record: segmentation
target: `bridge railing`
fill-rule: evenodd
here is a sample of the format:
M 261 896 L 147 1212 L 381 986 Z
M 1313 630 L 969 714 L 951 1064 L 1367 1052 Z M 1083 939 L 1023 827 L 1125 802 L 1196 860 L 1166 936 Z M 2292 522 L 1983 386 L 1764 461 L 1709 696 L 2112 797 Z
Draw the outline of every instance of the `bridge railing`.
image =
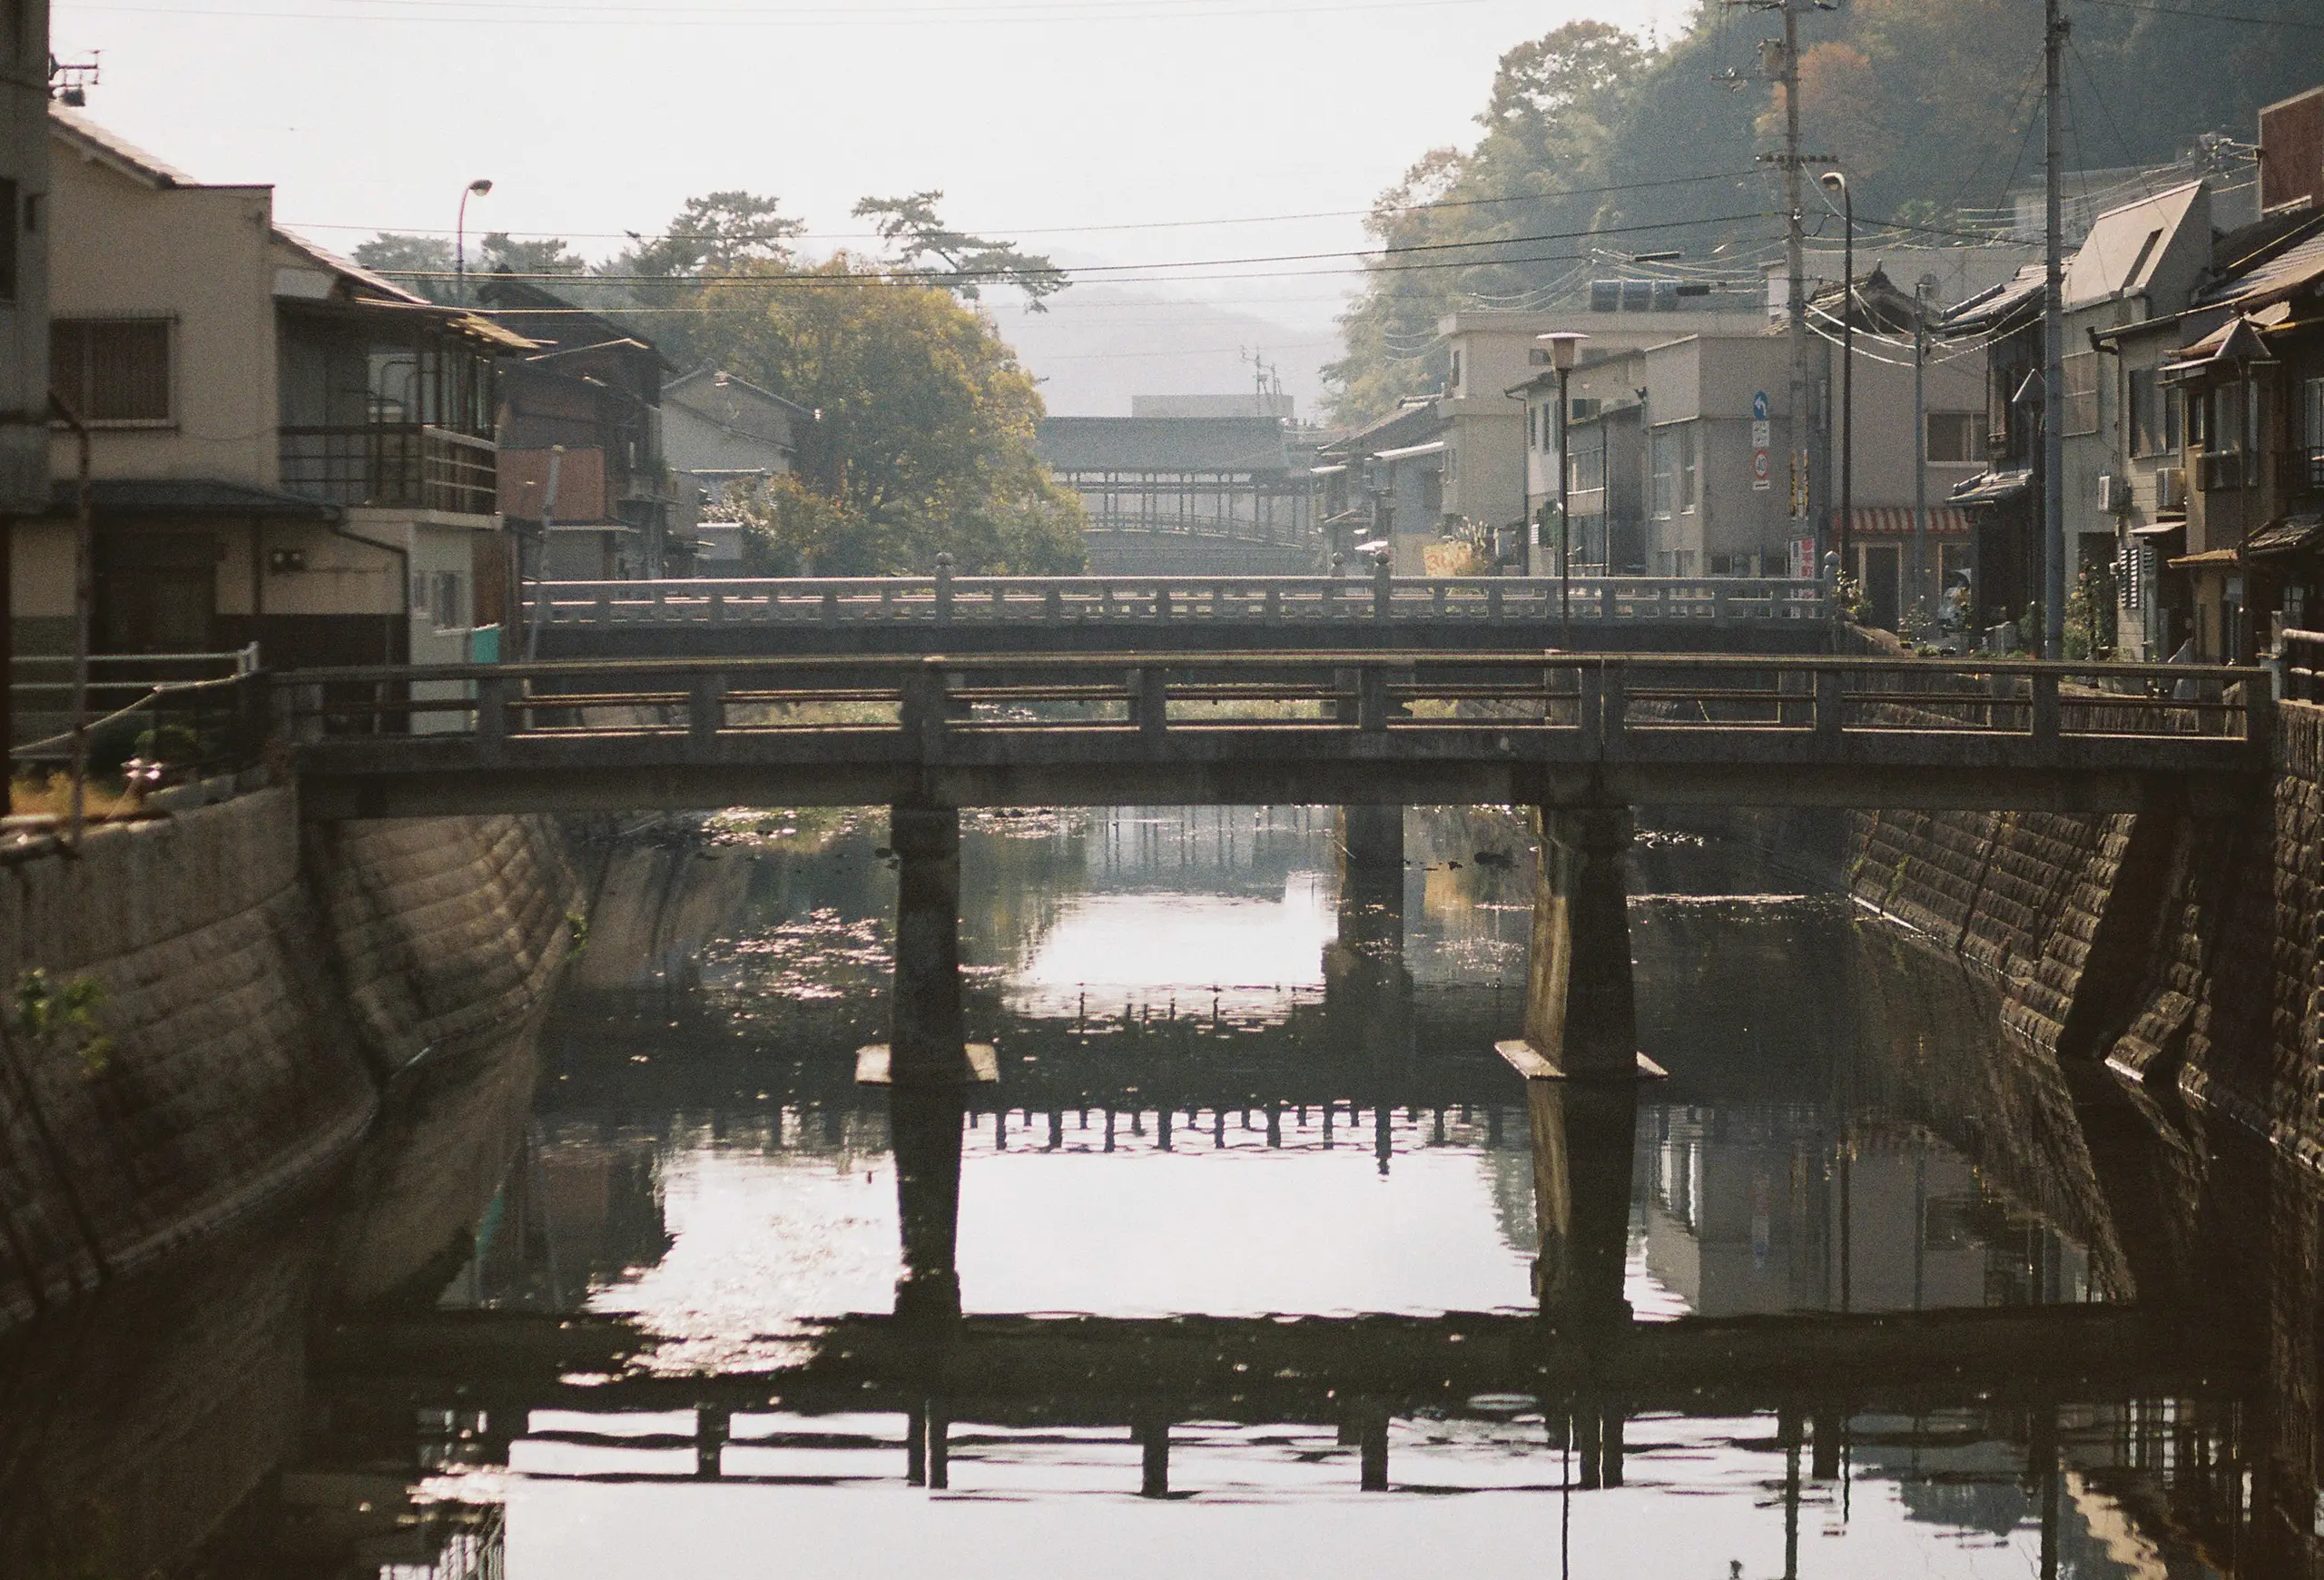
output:
M 1546 732 L 1575 738 L 1583 755 L 1614 758 L 1717 737 L 1722 750 L 1776 760 L 1846 757 L 1853 743 L 1877 739 L 1894 749 L 1938 737 L 2021 742 L 2043 761 L 2075 742 L 2114 741 L 2124 765 L 2138 766 L 2140 741 L 2253 746 L 2265 740 L 2272 698 L 2265 670 L 2230 667 L 1856 657 L 1415 653 L 1255 655 L 1223 654 L 583 661 L 306 671 L 277 677 L 281 722 L 298 741 L 351 735 L 466 733 L 497 748 L 520 740 L 669 736 L 704 748 L 746 737 L 842 743 L 898 736 L 908 753 L 933 760 L 979 739 L 1054 744 L 1064 736 L 1123 735 L 1155 743 L 1251 732 L 1311 739 L 1319 733 L 1502 742 L 1505 751 Z
M 1116 575 L 1049 578 L 931 578 L 704 579 L 540 583 L 530 593 L 534 622 L 543 626 L 929 623 L 1066 625 L 1239 624 L 1293 626 L 1354 621 L 1493 624 L 1573 622 L 1589 626 L 1658 622 L 1722 627 L 1780 620 L 1827 621 L 1834 613 L 1827 587 L 1817 581 L 1773 578 L 1454 578 L 1197 577 Z

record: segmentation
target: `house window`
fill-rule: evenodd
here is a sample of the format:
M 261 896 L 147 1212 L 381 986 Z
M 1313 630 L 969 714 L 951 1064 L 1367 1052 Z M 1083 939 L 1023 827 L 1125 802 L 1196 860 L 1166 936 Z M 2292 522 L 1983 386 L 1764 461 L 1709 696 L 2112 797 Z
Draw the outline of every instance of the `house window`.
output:
M 2096 434 L 2100 420 L 2098 387 L 2099 355 L 2095 351 L 2070 353 L 2063 358 L 2063 432 L 2066 435 Z
M 473 624 L 463 597 L 466 578 L 457 571 L 441 571 L 431 574 L 414 572 L 416 612 L 426 615 L 438 631 L 465 628 Z
M 1699 428 L 1690 423 L 1679 430 L 1679 503 L 1681 512 L 1695 513 L 1700 507 Z
M 56 320 L 51 325 L 52 387 L 84 420 L 91 423 L 166 424 L 172 418 L 169 321 L 159 319 L 120 319 L 113 320 Z
M 2179 409 L 2175 391 L 2162 381 L 2160 370 L 2154 368 L 2132 369 L 2129 374 L 2132 453 L 2137 457 L 2173 456 L 2179 449 Z
M 1650 439 L 1651 513 L 1656 519 L 1669 519 L 1676 510 L 1678 435 L 1674 430 L 1655 430 Z
M 1971 412 L 1935 411 L 1926 413 L 1926 454 L 1930 464 L 1972 464 L 1979 460 L 1978 429 L 1983 414 Z
M 1571 477 L 1569 486 L 1571 491 L 1580 492 L 1604 489 L 1605 483 L 1605 456 L 1602 448 L 1574 451 L 1570 459 Z
M 1458 349 L 1451 353 L 1450 390 L 1456 398 L 1461 394 L 1463 380 L 1463 362 L 1462 354 Z

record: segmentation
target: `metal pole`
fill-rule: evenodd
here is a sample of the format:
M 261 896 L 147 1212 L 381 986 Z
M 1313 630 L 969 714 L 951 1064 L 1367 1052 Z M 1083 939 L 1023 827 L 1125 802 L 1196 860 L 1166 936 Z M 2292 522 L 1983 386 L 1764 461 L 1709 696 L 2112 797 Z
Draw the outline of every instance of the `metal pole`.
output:
M 1916 282 L 1915 293 L 1915 352 L 1914 417 L 1915 439 L 1915 505 L 1912 577 L 1912 602 L 1926 610 L 1927 617 L 1933 620 L 1936 614 L 1935 598 L 1929 586 L 1927 546 L 1926 452 L 1925 370 L 1927 346 L 1926 331 L 1925 282 Z
M 1804 0 L 1782 0 L 1783 33 L 1780 81 L 1783 87 L 1786 113 L 1784 164 L 1787 223 L 1787 335 L 1790 379 L 1788 420 L 1791 454 L 1792 518 L 1796 523 L 1813 520 L 1808 496 L 1809 449 L 1807 440 L 1809 404 L 1804 210 L 1798 73 L 1797 9 Z
M 1559 441 L 1558 446 L 1560 532 L 1561 614 L 1561 646 L 1571 651 L 1571 575 L 1570 458 L 1568 446 L 1571 404 L 1568 390 L 1570 370 L 1561 368 L 1558 371 L 1559 404 Z
M 1844 208 L 1843 362 L 1843 438 L 1841 450 L 1841 494 L 1838 540 L 1844 576 L 1853 571 L 1853 389 L 1854 358 L 1853 348 L 1855 308 L 1853 255 L 1854 230 L 1852 188 L 1843 176 L 1839 182 Z
M 469 189 L 464 189 L 458 206 L 458 216 L 456 225 L 456 304 L 465 306 L 468 301 L 465 281 L 465 213 L 470 193 Z
M 2063 132 L 2062 92 L 2062 53 L 2067 31 L 2060 0 L 2045 0 L 2046 182 L 2045 206 L 2045 282 L 2043 301 L 2043 657 L 2054 660 L 2063 658 L 2066 576 L 2063 464 L 2064 330 L 2063 302 L 2063 242 L 2062 178 Z

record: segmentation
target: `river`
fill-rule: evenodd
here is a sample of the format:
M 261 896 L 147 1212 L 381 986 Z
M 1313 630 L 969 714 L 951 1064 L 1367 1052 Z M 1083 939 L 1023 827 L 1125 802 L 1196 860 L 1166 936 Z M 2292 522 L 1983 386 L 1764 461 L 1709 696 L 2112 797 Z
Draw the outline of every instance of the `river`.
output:
M 590 935 L 541 1034 L 523 1148 L 496 1200 L 421 1289 L 362 1310 L 324 1307 L 315 1269 L 341 1204 L 286 1214 L 0 1349 L 0 1514 L 39 1573 L 398 1579 L 894 1575 L 2079 1576 L 2309 1575 L 2315 1560 L 2316 1212 L 2307 1180 L 2246 1142 L 2006 1042 L 1992 995 L 1928 947 L 1714 839 L 1648 830 L 1630 863 L 1641 1051 L 1666 1071 L 1619 1111 L 1610 1321 L 1544 1325 L 1544 1209 L 1582 1221 L 1593 1141 L 1581 1111 L 1532 1094 L 1493 1049 L 1521 1026 L 1534 875 L 1523 829 L 1489 814 L 1410 813 L 1401 906 L 1344 894 L 1339 816 L 1329 809 L 1116 809 L 967 819 L 962 942 L 971 1034 L 997 1047 L 1000 1079 L 933 1121 L 854 1081 L 857 1048 L 881 1040 L 894 878 L 879 816 L 761 815 L 627 829 L 606 858 Z M 956 1290 L 960 1319 L 887 1318 L 920 1277 Z

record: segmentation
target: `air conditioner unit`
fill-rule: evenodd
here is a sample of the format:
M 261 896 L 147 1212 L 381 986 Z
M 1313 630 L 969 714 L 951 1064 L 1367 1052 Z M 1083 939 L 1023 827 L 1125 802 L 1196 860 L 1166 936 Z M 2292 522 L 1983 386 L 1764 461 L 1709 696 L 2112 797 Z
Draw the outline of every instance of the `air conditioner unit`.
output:
M 2157 473 L 2157 509 L 2164 512 L 2183 511 L 2187 507 L 2188 492 L 2186 469 L 2182 468 L 2166 468 Z
M 2130 478 L 2110 472 L 2102 474 L 2098 478 L 2098 500 L 2102 511 L 2117 516 L 2128 514 L 2134 507 Z

